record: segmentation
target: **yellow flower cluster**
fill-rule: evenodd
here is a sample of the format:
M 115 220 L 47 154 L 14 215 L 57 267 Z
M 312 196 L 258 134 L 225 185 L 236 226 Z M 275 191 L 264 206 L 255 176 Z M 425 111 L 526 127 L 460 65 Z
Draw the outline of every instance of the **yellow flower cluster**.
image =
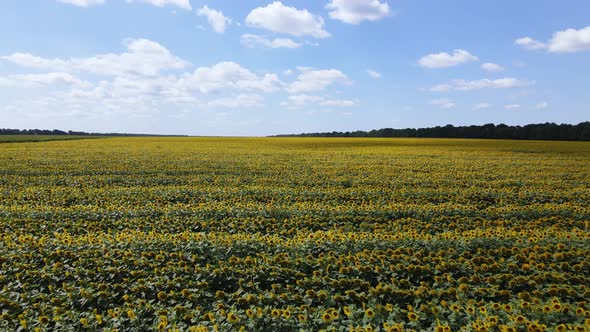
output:
M 424 139 L 233 138 L 156 138 L 144 137 L 0 144 L 0 330 L 63 331 L 240 331 L 346 330 L 355 331 L 584 331 L 590 329 L 590 142 L 532 142 Z

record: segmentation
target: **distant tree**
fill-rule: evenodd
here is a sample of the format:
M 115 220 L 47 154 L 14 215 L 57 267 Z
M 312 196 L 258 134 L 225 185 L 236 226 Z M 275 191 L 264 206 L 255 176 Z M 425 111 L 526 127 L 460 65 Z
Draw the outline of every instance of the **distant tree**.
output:
M 366 131 L 318 133 L 305 133 L 297 135 L 278 135 L 282 136 L 323 137 L 416 137 L 439 138 L 470 138 L 493 139 L 539 140 L 579 140 L 590 141 L 590 122 L 583 122 L 576 125 L 566 124 L 547 123 L 541 124 L 530 124 L 523 126 L 509 126 L 505 124 L 500 124 L 496 125 L 492 123 L 482 125 L 460 126 L 457 127 L 449 123 L 443 127 L 439 126 L 428 128 L 409 128 L 401 129 L 385 128 Z

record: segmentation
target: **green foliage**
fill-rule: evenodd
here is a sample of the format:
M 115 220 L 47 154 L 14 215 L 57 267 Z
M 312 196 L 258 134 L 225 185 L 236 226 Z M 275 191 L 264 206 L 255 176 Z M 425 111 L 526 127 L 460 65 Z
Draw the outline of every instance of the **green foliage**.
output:
M 156 138 L 150 137 L 11 144 L 0 144 L 0 330 L 121 331 L 302 330 L 491 330 L 512 331 L 582 329 L 589 324 L 590 272 L 590 206 L 590 144 L 582 142 L 534 142 L 418 139 L 196 138 Z

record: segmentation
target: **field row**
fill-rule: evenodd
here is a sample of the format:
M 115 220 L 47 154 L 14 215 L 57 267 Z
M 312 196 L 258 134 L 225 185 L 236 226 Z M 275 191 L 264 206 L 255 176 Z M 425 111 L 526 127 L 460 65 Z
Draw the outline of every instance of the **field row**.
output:
M 109 139 L 0 145 L 0 330 L 129 331 L 291 330 L 484 331 L 581 331 L 590 328 L 590 174 L 590 144 L 580 143 L 398 139 L 228 139 L 184 138 L 121 138 Z

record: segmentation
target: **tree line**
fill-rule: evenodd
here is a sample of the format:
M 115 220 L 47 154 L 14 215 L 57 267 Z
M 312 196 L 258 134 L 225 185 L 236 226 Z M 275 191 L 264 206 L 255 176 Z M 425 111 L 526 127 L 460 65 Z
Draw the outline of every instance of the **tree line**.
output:
M 78 136 L 181 136 L 179 135 L 162 135 L 140 134 L 118 133 L 91 133 L 80 131 L 66 131 L 55 129 L 51 130 L 39 129 L 6 129 L 0 128 L 0 135 L 43 135 Z
M 496 125 L 491 123 L 483 125 L 459 126 L 448 125 L 417 129 L 413 128 L 400 129 L 386 128 L 368 131 L 359 131 L 311 133 L 307 133 L 287 135 L 276 135 L 280 137 L 401 137 L 440 138 L 462 138 L 495 139 L 536 140 L 590 141 L 590 122 L 582 122 L 576 125 L 550 123 L 509 126 L 505 124 Z

